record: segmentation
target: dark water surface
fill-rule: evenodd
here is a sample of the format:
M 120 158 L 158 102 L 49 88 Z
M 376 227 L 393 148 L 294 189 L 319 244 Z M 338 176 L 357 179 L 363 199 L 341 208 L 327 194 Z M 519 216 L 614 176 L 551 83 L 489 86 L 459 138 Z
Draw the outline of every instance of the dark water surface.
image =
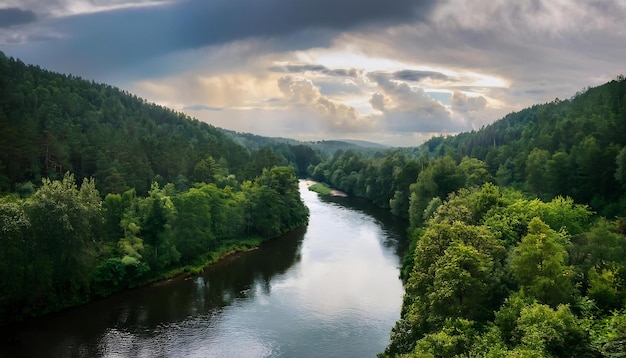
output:
M 388 342 L 390 330 L 399 316 L 403 292 L 398 269 L 401 255 L 405 249 L 405 224 L 393 219 L 387 213 L 350 198 L 320 198 L 300 182 L 300 192 L 311 213 L 309 225 L 282 238 L 269 242 L 256 250 L 236 255 L 206 270 L 201 276 L 176 279 L 129 291 L 73 309 L 16 325 L 0 329 L 3 339 L 0 356 L 57 357 L 373 357 L 384 349 Z

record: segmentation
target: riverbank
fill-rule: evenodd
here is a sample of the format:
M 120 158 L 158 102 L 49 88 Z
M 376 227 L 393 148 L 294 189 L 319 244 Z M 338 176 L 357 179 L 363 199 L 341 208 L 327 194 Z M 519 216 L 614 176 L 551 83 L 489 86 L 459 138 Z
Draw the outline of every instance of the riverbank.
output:
M 215 250 L 202 255 L 202 259 L 200 263 L 187 265 L 173 269 L 148 281 L 135 287 L 138 287 L 156 283 L 172 279 L 181 276 L 191 276 L 200 274 L 206 269 L 223 261 L 236 254 L 257 249 L 262 244 L 272 239 L 270 238 L 252 237 L 244 239 L 230 241 Z
M 381 216 L 368 215 L 369 205 L 359 200 L 328 200 L 307 189 L 304 182 L 299 182 L 302 199 L 310 210 L 310 223 L 279 237 L 264 241 L 256 248 L 222 257 L 197 276 L 187 273 L 142 287 L 123 291 L 88 304 L 0 330 L 0 357 L 79 356 L 99 357 L 108 356 L 184 357 L 197 355 L 211 357 L 252 357 L 271 356 L 304 357 L 312 352 L 321 357 L 371 357 L 384 350 L 389 338 L 389 333 L 399 316 L 403 290 L 398 274 L 399 259 L 397 245 L 405 240 L 406 230 L 397 227 L 387 211 L 380 211 Z
M 55 314 L 94 302 L 123 292 L 153 285 L 157 286 L 176 279 L 180 279 L 201 274 L 207 269 L 236 257 L 237 254 L 258 249 L 264 243 L 278 238 L 264 238 L 259 236 L 249 237 L 250 238 L 234 239 L 228 240 L 214 250 L 201 255 L 197 263 L 174 268 L 156 275 L 109 292 L 104 295 L 100 295 L 93 293 L 88 294 L 73 301 L 62 302 L 55 306 L 50 306 L 37 312 L 32 311 L 28 312 L 17 313 L 13 312 L 13 318 L 7 315 L 0 318 L 0 327 L 7 326 L 53 314 Z
M 347 197 L 348 195 L 341 191 L 327 186 L 326 184 L 317 182 L 310 180 L 306 180 L 306 184 L 309 190 L 316 192 L 322 195 L 328 196 L 341 197 Z

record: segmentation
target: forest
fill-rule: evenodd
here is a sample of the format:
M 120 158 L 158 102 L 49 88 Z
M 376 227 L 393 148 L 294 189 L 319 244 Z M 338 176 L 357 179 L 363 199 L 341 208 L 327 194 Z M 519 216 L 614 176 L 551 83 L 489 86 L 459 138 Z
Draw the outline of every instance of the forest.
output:
M 619 357 L 626 351 L 626 81 L 623 76 L 601 86 L 581 91 L 568 99 L 537 105 L 511 114 L 479 130 L 452 136 L 436 137 L 415 148 L 362 148 L 339 142 L 305 143 L 225 131 L 142 99 L 114 87 L 47 71 L 0 54 L 0 276 L 0 324 L 60 309 L 186 271 L 194 273 L 229 252 L 248 248 L 307 223 L 308 211 L 300 199 L 296 177 L 304 176 L 372 202 L 409 221 L 411 244 L 400 271 L 405 287 L 401 317 L 391 332 L 390 343 L 382 357 Z
M 351 150 L 341 151 L 308 169 L 312 178 L 353 195 L 365 198 L 410 221 L 411 246 L 403 261 L 401 274 L 406 289 L 400 319 L 392 330 L 390 344 L 380 357 L 621 357 L 626 350 L 626 80 L 619 75 L 616 80 L 575 94 L 572 98 L 534 106 L 509 115 L 479 130 L 454 136 L 432 138 L 420 147 L 399 149 L 367 155 Z
M 235 142 L 232 136 L 222 130 L 144 100 L 113 87 L 47 71 L 0 54 L 0 277 L 0 325 L 71 306 L 124 289 L 141 285 L 186 271 L 194 273 L 228 253 L 257 246 L 264 240 L 279 236 L 308 222 L 308 210 L 300 200 L 296 171 L 320 160 L 311 148 L 299 145 L 264 146 L 251 150 Z

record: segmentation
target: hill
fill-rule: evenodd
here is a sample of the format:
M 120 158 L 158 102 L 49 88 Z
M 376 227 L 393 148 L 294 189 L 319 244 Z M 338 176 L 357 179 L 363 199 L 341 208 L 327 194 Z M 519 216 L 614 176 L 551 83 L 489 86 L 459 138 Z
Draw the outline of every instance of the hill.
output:
M 549 199 L 558 195 L 573 197 L 577 202 L 589 203 L 593 208 L 601 211 L 606 215 L 614 215 L 625 203 L 619 203 L 626 187 L 626 81 L 622 75 L 615 80 L 594 88 L 589 88 L 576 94 L 572 98 L 534 106 L 509 115 L 479 130 L 448 137 L 433 138 L 424 144 L 423 148 L 432 157 L 451 155 L 458 161 L 465 156 L 478 159 L 486 163 L 497 184 L 501 186 L 511 186 L 528 191 L 545 199 Z
M 42 177 L 61 178 L 67 170 L 79 177 L 94 177 L 99 190 L 106 193 L 113 192 L 120 193 L 132 187 L 142 194 L 147 192 L 153 180 L 164 182 L 181 182 L 192 179 L 195 166 L 202 160 L 210 156 L 232 174 L 244 178 L 251 154 L 219 129 L 163 107 L 149 103 L 138 97 L 108 85 L 91 82 L 69 75 L 62 75 L 24 64 L 20 60 L 9 59 L 0 53 L 0 86 L 2 93 L 0 102 L 0 191 L 11 191 L 28 182 L 39 183 Z
M 0 223 L 0 324 L 60 309 L 186 271 L 197 272 L 226 254 L 258 245 L 264 240 L 278 236 L 307 223 L 308 210 L 301 201 L 294 166 L 307 167 L 314 153 L 311 148 L 286 147 L 289 159 L 269 148 L 249 151 L 222 130 L 144 100 L 114 87 L 48 71 L 0 54 Z
M 512 113 L 482 129 L 449 137 L 435 137 L 414 151 L 396 149 L 372 157 L 350 150 L 337 153 L 309 169 L 313 179 L 327 183 L 352 195 L 363 197 L 410 221 L 411 246 L 402 263 L 401 275 L 406 288 L 400 319 L 391 332 L 391 343 L 380 357 L 590 357 L 618 356 L 625 351 L 626 333 L 626 119 L 626 79 L 620 75 L 615 81 L 579 93 L 567 100 L 558 100 Z

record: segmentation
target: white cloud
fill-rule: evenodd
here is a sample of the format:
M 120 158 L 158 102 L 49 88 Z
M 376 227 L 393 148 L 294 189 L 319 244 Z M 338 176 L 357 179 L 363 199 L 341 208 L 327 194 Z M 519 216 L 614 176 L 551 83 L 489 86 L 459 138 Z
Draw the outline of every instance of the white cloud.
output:
M 371 128 L 371 123 L 369 119 L 360 115 L 354 108 L 345 104 L 333 100 L 321 94 L 319 88 L 315 86 L 311 80 L 301 77 L 296 77 L 289 75 L 281 77 L 278 81 L 278 86 L 286 99 L 300 105 L 308 106 L 309 109 L 314 109 L 323 119 L 329 130 L 336 131 L 349 131 L 353 132 L 362 131 L 366 131 Z
M 484 96 L 479 96 L 471 97 L 461 92 L 455 91 L 451 98 L 451 104 L 452 110 L 456 112 L 467 113 L 476 112 L 484 109 L 487 105 L 487 101 Z
M 423 88 L 411 86 L 404 82 L 392 80 L 390 74 L 377 72 L 369 74 L 369 78 L 376 84 L 379 91 L 371 96 L 370 103 L 380 114 L 372 115 L 379 123 L 381 129 L 393 132 L 450 133 L 455 133 L 469 128 L 462 118 L 453 118 L 450 111 L 440 102 L 427 95 Z
M 385 21 L 377 21 L 373 13 L 355 22 L 366 26 L 347 25 L 340 15 L 328 20 L 320 6 L 313 6 L 316 14 L 300 13 L 303 23 L 290 18 L 284 26 L 272 19 L 233 10 L 237 18 L 251 19 L 241 27 L 209 10 L 237 8 L 232 2 L 206 4 L 202 1 L 102 0 L 5 0 L 4 5 L 33 11 L 38 17 L 31 27 L 24 25 L 8 27 L 0 35 L 8 55 L 26 55 L 26 61 L 51 69 L 117 85 L 152 101 L 178 109 L 218 126 L 266 135 L 278 135 L 303 139 L 358 138 L 392 144 L 415 145 L 433 134 L 451 134 L 487 124 L 509 112 L 534 104 L 571 96 L 580 89 L 605 82 L 625 72 L 626 44 L 626 1 L 523 0 L 518 2 L 503 0 L 486 1 L 454 0 L 439 3 L 421 17 L 405 17 L 400 10 L 388 14 Z M 206 16 L 216 21 L 201 21 L 191 27 L 174 14 L 184 14 L 206 20 Z M 126 12 L 140 16 L 135 24 L 118 25 Z M 94 43 L 91 37 L 121 41 L 121 45 L 102 46 L 111 42 Z M 126 7 L 148 6 L 168 3 L 169 7 L 122 10 Z M 154 26 L 154 16 L 166 20 L 168 26 Z M 256 9 L 265 9 L 263 3 L 249 2 Z M 80 16 L 66 16 L 95 12 L 99 14 Z M 334 2 L 323 2 L 332 9 Z
M 298 78 L 290 76 L 282 76 L 277 82 L 279 88 L 284 96 L 289 100 L 299 104 L 304 104 L 311 105 L 316 103 L 321 96 L 319 89 L 313 85 L 312 81 L 301 77 Z

